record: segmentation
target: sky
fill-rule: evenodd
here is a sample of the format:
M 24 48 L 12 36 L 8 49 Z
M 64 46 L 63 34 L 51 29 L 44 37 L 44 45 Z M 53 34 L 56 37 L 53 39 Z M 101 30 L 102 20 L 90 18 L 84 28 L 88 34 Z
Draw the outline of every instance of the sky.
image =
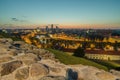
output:
M 119 28 L 120 30 L 120 0 L 0 0 L 0 27 L 3 28 L 30 28 L 39 27 L 43 27 L 50 24 L 54 24 L 57 25 L 62 28 Z

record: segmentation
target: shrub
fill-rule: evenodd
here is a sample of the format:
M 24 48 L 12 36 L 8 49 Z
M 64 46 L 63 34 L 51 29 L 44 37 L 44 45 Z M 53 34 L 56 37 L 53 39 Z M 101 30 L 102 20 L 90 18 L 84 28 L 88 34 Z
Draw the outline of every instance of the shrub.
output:
M 79 47 L 74 51 L 74 52 L 73 56 L 82 57 L 86 56 L 85 55 L 85 52 L 83 48 Z

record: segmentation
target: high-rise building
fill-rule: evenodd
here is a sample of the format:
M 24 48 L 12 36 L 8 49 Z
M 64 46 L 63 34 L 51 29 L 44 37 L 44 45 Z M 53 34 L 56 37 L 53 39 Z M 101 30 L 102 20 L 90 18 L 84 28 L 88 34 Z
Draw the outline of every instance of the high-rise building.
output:
M 46 30 L 48 33 L 49 29 L 48 26 L 46 26 Z
M 59 31 L 59 27 L 57 25 L 56 27 L 56 32 L 58 32 Z
M 51 29 L 53 32 L 53 24 L 51 24 Z
M 56 25 L 56 29 L 59 29 L 58 25 L 57 27 Z

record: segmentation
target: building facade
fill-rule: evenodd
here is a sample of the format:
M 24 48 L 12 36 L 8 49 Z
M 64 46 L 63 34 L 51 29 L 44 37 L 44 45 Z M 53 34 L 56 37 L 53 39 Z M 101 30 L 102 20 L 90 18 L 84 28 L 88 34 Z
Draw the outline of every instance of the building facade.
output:
M 85 56 L 90 59 L 94 59 L 105 60 L 120 60 L 120 51 L 110 51 L 96 50 L 92 51 L 94 50 L 86 50 L 86 52 Z

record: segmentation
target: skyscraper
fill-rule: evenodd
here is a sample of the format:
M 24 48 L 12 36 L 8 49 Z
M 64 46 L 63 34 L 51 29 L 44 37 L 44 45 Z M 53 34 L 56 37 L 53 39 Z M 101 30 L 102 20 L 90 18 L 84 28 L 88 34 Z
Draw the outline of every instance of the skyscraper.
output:
M 46 26 L 46 30 L 48 33 L 49 29 L 48 26 Z
M 53 32 L 53 24 L 51 24 L 51 29 Z

